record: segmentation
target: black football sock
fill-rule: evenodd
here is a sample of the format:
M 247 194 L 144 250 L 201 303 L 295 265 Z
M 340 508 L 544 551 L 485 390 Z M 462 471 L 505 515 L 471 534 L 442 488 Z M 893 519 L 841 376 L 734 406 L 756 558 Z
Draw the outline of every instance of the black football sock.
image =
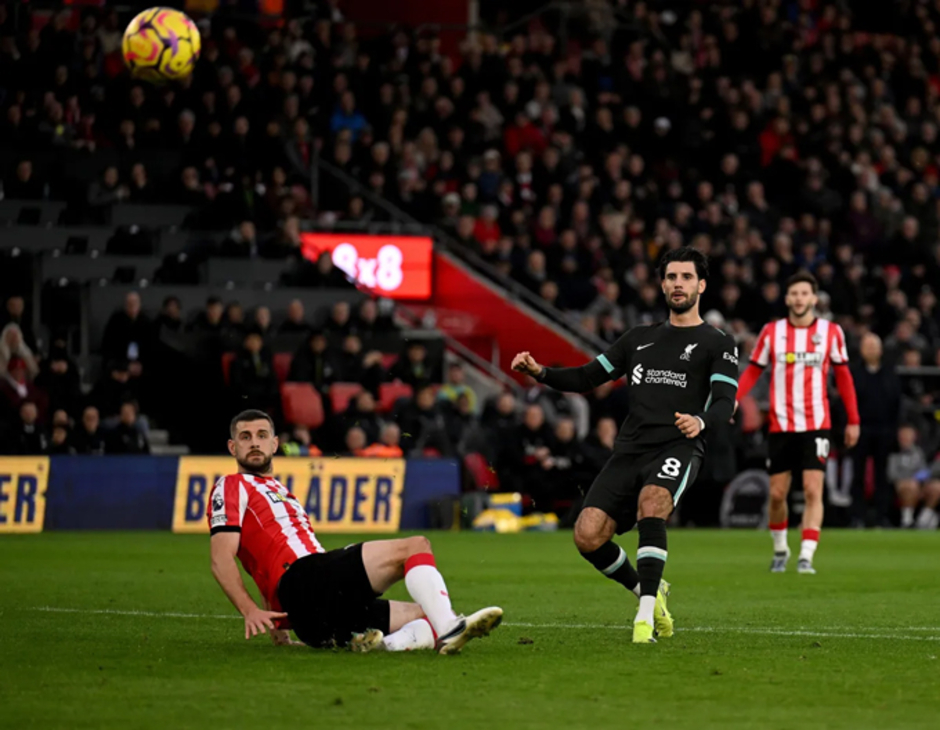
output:
M 662 578 L 667 557 L 667 541 L 666 524 L 664 519 L 651 517 L 639 520 L 638 525 L 639 539 L 637 557 L 637 571 L 639 578 L 641 596 L 656 596 Z
M 632 566 L 624 550 L 614 542 L 608 541 L 595 551 L 586 553 L 582 551 L 581 555 L 599 571 L 609 578 L 619 583 L 629 590 L 634 592 L 640 580 L 636 570 Z

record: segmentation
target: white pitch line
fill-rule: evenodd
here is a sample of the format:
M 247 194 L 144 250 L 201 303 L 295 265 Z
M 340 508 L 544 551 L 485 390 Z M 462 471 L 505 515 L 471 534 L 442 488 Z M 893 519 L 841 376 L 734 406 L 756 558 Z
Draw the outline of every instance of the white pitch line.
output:
M 940 636 L 907 636 L 899 634 L 870 633 L 893 629 L 877 628 L 861 629 L 867 633 L 776 629 L 767 627 L 689 627 L 676 629 L 681 632 L 710 633 L 738 633 L 759 635 L 828 638 L 852 638 L 927 641 L 940 641 Z M 41 606 L 29 610 L 42 612 L 170 618 L 228 620 L 241 619 L 236 615 L 205 614 L 108 609 L 87 609 Z M 518 628 L 581 630 L 631 630 L 632 626 L 594 624 L 505 622 L 504 626 Z M 933 631 L 940 631 L 937 627 L 904 627 L 896 630 Z

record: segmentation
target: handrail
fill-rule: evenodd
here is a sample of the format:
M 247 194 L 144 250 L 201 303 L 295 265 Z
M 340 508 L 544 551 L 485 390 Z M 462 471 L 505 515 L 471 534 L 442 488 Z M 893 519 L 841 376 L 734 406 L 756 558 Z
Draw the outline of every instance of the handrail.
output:
M 403 223 L 421 225 L 433 233 L 437 244 L 491 281 L 499 285 L 515 298 L 561 327 L 587 349 L 594 352 L 603 352 L 608 345 L 600 338 L 585 330 L 559 310 L 537 297 L 516 281 L 502 274 L 476 254 L 462 247 L 437 225 L 430 223 L 422 223 L 413 217 L 377 195 L 361 182 L 333 164 L 321 158 L 319 163 L 324 170 L 348 186 L 350 190 L 361 196 L 393 217 Z

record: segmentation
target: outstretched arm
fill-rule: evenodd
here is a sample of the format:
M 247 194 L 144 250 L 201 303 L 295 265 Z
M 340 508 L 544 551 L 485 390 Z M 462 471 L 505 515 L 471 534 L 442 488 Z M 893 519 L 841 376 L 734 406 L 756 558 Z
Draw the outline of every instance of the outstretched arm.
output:
M 608 372 L 598 360 L 594 360 L 584 365 L 578 367 L 558 368 L 549 368 L 537 363 L 527 350 L 516 355 L 512 363 L 512 370 L 530 375 L 538 381 L 560 391 L 581 393 L 589 391 L 611 379 Z

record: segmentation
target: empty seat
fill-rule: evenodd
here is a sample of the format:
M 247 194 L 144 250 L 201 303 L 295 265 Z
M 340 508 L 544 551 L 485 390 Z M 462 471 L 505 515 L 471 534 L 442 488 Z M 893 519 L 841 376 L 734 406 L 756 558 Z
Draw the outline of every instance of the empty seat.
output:
M 484 491 L 498 491 L 500 485 L 498 476 L 482 454 L 478 452 L 467 453 L 463 460 L 463 464 L 469 474 L 476 489 Z
M 273 367 L 279 383 L 284 383 L 287 379 L 288 374 L 291 366 L 293 355 L 289 352 L 276 352 L 273 356 Z
M 286 421 L 291 424 L 307 426 L 312 429 L 318 428 L 324 421 L 324 416 L 322 400 L 320 394 L 308 383 L 283 383 L 280 387 L 283 413 Z
M 338 382 L 331 385 L 329 391 L 330 400 L 333 413 L 339 414 L 344 412 L 347 408 L 350 401 L 358 395 L 363 389 L 362 385 L 358 383 Z
M 410 398 L 413 394 L 413 390 L 411 386 L 399 381 L 391 383 L 384 383 L 380 385 L 379 398 L 379 402 L 376 409 L 381 412 L 390 412 L 399 398 Z

